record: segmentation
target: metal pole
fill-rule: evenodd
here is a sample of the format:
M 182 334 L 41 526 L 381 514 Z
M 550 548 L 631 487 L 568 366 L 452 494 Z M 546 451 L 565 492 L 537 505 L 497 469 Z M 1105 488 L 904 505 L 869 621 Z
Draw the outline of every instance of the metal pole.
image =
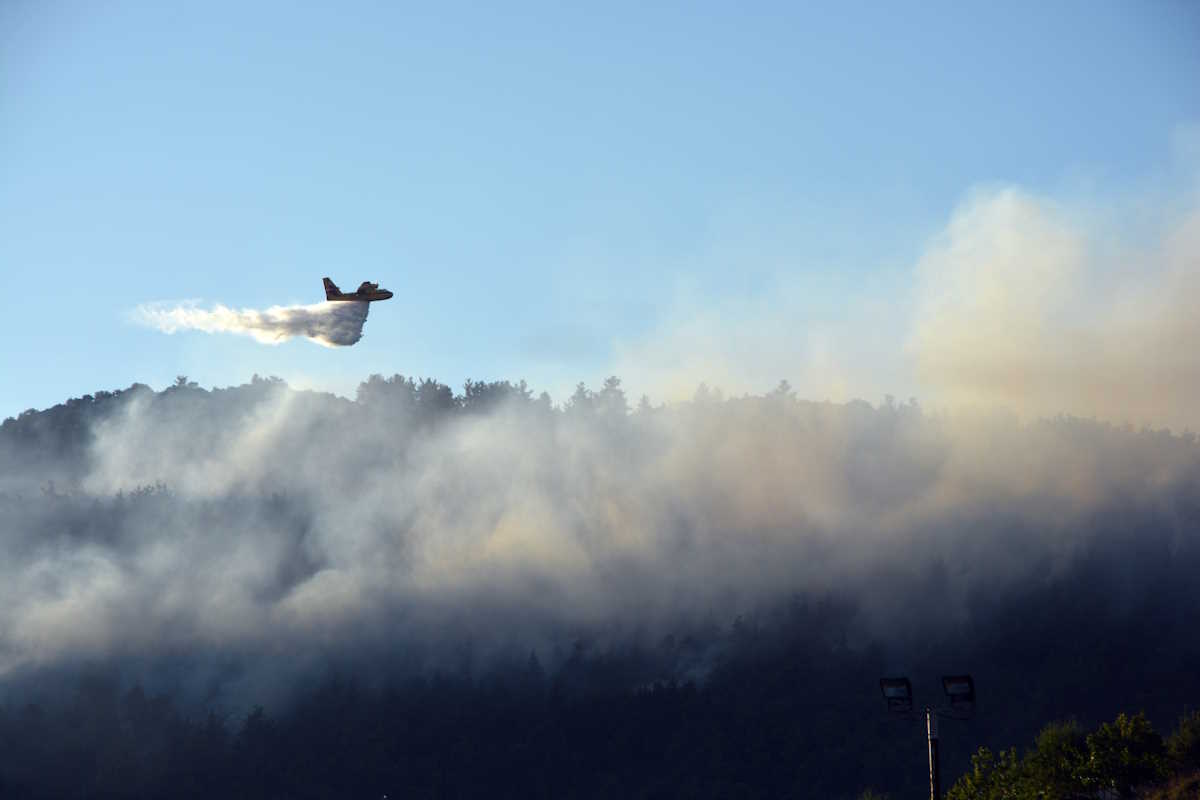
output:
M 926 708 L 926 714 L 929 762 L 930 796 L 931 800 L 941 800 L 941 793 L 938 745 L 937 714 L 936 709 Z

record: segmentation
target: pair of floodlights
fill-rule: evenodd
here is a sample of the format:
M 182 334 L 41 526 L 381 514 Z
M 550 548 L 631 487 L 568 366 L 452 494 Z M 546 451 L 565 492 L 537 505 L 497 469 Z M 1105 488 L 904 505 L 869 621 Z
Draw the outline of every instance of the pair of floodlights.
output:
M 969 717 L 975 711 L 975 691 L 973 679 L 970 675 L 942 676 L 943 689 L 948 699 L 949 705 L 935 710 L 941 714 L 957 718 Z M 913 696 L 911 683 L 907 677 L 880 678 L 880 687 L 890 713 L 909 714 L 913 712 Z
M 928 762 L 931 800 L 941 800 L 938 729 L 937 721 L 939 717 L 958 719 L 965 719 L 971 716 L 975 708 L 975 689 L 973 679 L 970 675 L 942 676 L 943 689 L 948 699 L 948 706 L 924 706 L 924 711 L 928 744 Z M 917 719 L 914 712 L 912 687 L 908 677 L 880 678 L 880 687 L 890 713 L 909 719 Z

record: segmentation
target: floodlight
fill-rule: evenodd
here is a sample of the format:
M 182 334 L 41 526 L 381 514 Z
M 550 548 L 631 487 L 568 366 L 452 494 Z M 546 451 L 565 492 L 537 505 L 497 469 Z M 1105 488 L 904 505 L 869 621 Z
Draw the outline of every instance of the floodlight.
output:
M 903 713 L 912 711 L 912 691 L 910 681 L 904 677 L 898 678 L 880 678 L 880 685 L 881 691 L 886 701 L 889 712 Z
M 974 684 L 971 675 L 942 676 L 943 688 L 950 701 L 950 706 L 953 711 L 968 714 L 974 710 L 975 698 Z
M 930 799 L 937 800 L 941 798 L 941 781 L 939 759 L 939 740 L 937 722 L 939 718 L 950 718 L 965 719 L 974 712 L 975 690 L 973 679 L 970 675 L 942 676 L 943 689 L 949 700 L 949 706 L 924 706 L 929 761 Z M 908 719 L 916 719 L 913 709 L 913 699 L 911 683 L 906 677 L 880 678 L 880 687 L 890 712 L 906 715 Z

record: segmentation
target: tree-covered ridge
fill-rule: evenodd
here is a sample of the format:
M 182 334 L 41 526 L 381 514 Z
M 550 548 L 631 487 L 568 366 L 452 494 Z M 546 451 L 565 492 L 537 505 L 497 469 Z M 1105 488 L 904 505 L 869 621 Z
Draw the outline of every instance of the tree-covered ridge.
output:
M 450 673 L 400 676 L 376 688 L 345 676 L 334 676 L 298 693 L 287 706 L 265 709 L 183 709 L 168 695 L 124 687 L 112 677 L 86 676 L 55 697 L 0 708 L 0 795 L 7 797 L 514 797 L 850 797 L 866 776 L 881 777 L 902 762 L 904 748 L 872 731 L 887 721 L 872 718 L 870 697 L 854 704 L 853 719 L 864 721 L 880 750 L 843 741 L 830 753 L 826 733 L 845 711 L 832 706 L 813 708 L 795 682 L 852 687 L 874 673 L 873 656 L 849 653 L 788 665 L 748 642 L 744 658 L 734 659 L 705 682 L 656 682 L 630 687 L 644 671 L 647 654 L 596 651 L 581 642 L 561 665 L 548 671 L 535 655 L 499 662 L 478 680 Z M 827 616 L 796 610 L 792 633 L 772 644 L 794 654 L 804 653 L 809 635 L 821 636 Z M 664 649 L 689 647 L 687 642 L 663 642 Z M 737 635 L 750 638 L 762 635 L 742 629 Z
M 534 656 L 505 663 L 475 683 L 456 675 L 409 676 L 380 689 L 335 675 L 302 692 L 287 708 L 185 711 L 166 694 L 154 695 L 98 675 L 82 677 L 70 692 L 50 701 L 0 706 L 0 795 L 9 798 L 82 797 L 318 797 L 341 796 L 470 797 L 851 798 L 876 800 L 921 795 L 925 789 L 924 742 L 915 730 L 899 730 L 848 693 L 873 674 L 871 661 L 845 651 L 817 667 L 789 665 L 785 660 L 734 659 L 704 684 L 658 682 L 630 690 L 618 689 L 621 657 L 578 654 L 551 676 Z M 1141 715 L 1120 714 L 1089 732 L 1074 721 L 1043 727 L 1025 753 L 981 747 L 946 795 L 947 800 L 1081 800 L 1103 797 L 1154 800 L 1194 800 L 1200 790 L 1200 714 L 1186 714 L 1165 738 Z M 844 704 L 816 704 L 794 685 L 804 681 L 847 692 Z
M 86 466 L 87 448 L 93 443 L 93 427 L 138 400 L 166 403 L 188 402 L 192 408 L 214 417 L 230 416 L 247 403 L 259 402 L 280 391 L 296 394 L 282 379 L 272 376 L 263 378 L 256 374 L 248 384 L 233 387 L 205 389 L 182 375 L 162 392 L 155 392 L 147 385 L 135 382 L 129 388 L 83 395 L 43 410 L 29 409 L 0 423 L 0 457 L 8 455 L 12 461 L 1 466 L 15 470 L 18 459 L 24 469 L 40 467 L 52 473 L 51 465 L 69 464 L 74 468 L 66 474 L 76 478 Z M 460 414 L 484 414 L 504 405 L 539 411 L 625 413 L 630 409 L 616 376 L 607 378 L 599 391 L 592 392 L 581 382 L 561 407 L 555 407 L 546 391 L 536 396 L 525 382 L 466 380 L 460 393 L 432 378 L 416 378 L 395 374 L 388 378 L 375 373 L 357 387 L 355 400 L 362 408 L 385 412 L 390 420 L 446 421 Z M 330 393 L 302 392 L 330 413 L 345 402 Z
M 352 401 L 259 378 L 244 386 L 208 391 L 183 378 L 161 393 L 139 386 L 7 420 L 0 428 L 0 714 L 8 744 L 0 748 L 0 777 L 34 796 L 64 796 L 63 774 L 80 775 L 81 796 L 170 794 L 190 774 L 233 796 L 333 795 L 475 796 L 501 784 L 514 796 L 640 796 L 853 797 L 868 786 L 896 797 L 918 794 L 924 780 L 922 732 L 886 719 L 876 682 L 881 675 L 971 672 L 979 685 L 980 715 L 943 731 L 944 775 L 963 774 L 980 744 L 995 750 L 1033 737 L 1044 720 L 1073 716 L 1091 727 L 1132 707 L 1165 726 L 1199 694 L 1200 452 L 1193 437 L 1070 418 L 965 420 L 925 411 L 914 403 L 807 403 L 785 385 L 763 395 L 726 398 L 705 388 L 684 404 L 630 403 L 615 377 L 593 391 L 582 385 L 558 407 L 522 383 L 468 381 L 459 393 L 434 380 L 371 376 Z M 139 696 L 161 711 L 152 734 L 138 734 Z

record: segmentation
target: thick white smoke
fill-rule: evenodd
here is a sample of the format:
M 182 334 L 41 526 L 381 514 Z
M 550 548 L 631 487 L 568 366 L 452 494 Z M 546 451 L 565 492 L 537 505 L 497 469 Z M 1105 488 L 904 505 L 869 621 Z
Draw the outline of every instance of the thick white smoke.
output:
M 577 635 L 652 642 L 669 633 L 718 625 L 798 595 L 847 597 L 856 608 L 859 641 L 912 641 L 926 623 L 948 632 L 972 623 L 978 609 L 1030 590 L 1089 557 L 1109 565 L 1109 598 L 1169 591 L 1157 576 L 1138 565 L 1147 558 L 1192 565 L 1200 554 L 1196 512 L 1200 505 L 1200 451 L 1194 439 L 1070 419 L 1024 425 L 1011 418 L 931 417 L 914 406 L 806 403 L 784 393 L 720 402 L 697 402 L 631 414 L 601 407 L 557 411 L 523 400 L 480 414 L 445 410 L 434 392 L 420 399 L 401 384 L 383 383 L 357 403 L 269 384 L 208 392 L 192 388 L 136 393 L 97 425 L 82 479 L 59 498 L 0 498 L 0 675 L 83 659 L 149 658 L 196 652 L 240 663 L 238 681 L 280 681 L 287 670 L 330 657 L 371 660 L 383 649 L 415 663 L 534 649 L 545 654 Z M 170 493 L 134 491 L 161 481 Z
M 232 309 L 219 304 L 210 309 L 187 305 L 166 306 L 151 304 L 139 306 L 134 313 L 135 320 L 169 334 L 182 330 L 196 330 L 211 333 L 223 332 L 248 335 L 263 343 L 273 344 L 301 336 L 326 346 L 348 346 L 359 342 L 368 313 L 369 302 L 327 302 L 318 304 L 291 306 L 274 306 L 264 310 L 248 309 Z

